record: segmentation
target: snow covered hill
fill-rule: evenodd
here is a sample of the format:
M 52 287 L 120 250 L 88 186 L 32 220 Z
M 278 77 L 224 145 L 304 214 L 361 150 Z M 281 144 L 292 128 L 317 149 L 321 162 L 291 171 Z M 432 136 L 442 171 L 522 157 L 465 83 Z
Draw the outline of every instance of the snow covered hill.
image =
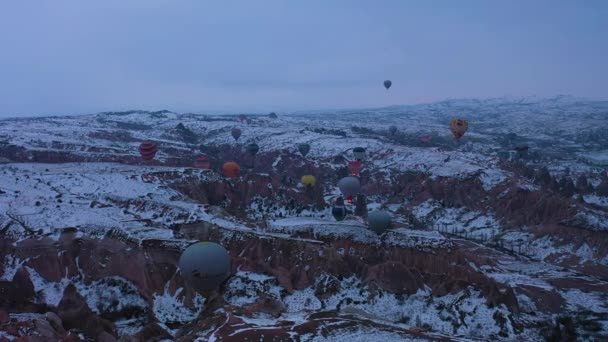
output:
M 456 340 L 541 340 L 552 333 L 598 341 L 608 337 L 608 182 L 606 170 L 580 156 L 608 152 L 608 135 L 597 134 L 608 127 L 608 102 L 583 100 L 564 96 L 551 99 L 450 100 L 432 104 L 331 112 L 279 114 L 276 120 L 265 115 L 249 115 L 249 125 L 235 116 L 136 111 L 103 113 L 79 116 L 0 120 L 0 295 L 0 326 L 0 340 L 30 335 L 64 339 L 69 333 L 85 341 L 134 336 L 139 339 L 216 340 L 274 338 L 278 340 L 435 340 L 447 337 Z M 233 275 L 216 293 L 201 295 L 186 286 L 176 266 L 178 255 L 189 243 L 199 240 L 218 241 L 230 251 Z M 354 216 L 354 205 L 347 204 L 347 219 L 338 223 L 331 216 L 331 203 L 340 193 L 336 182 L 348 173 L 346 167 L 355 146 L 367 149 L 360 178 L 369 210 L 378 208 L 391 212 L 394 228 L 380 235 L 368 229 L 365 216 Z M 447 125 L 454 116 L 469 119 L 470 127 L 460 144 L 454 143 Z M 154 162 L 143 163 L 137 148 L 144 139 L 156 142 L 160 148 Z M 241 164 L 241 177 L 229 180 L 221 175 L 222 164 L 230 159 Z M 296 181 L 306 174 L 316 175 L 318 183 L 309 191 Z M 207 154 L 212 170 L 193 169 L 194 158 Z M 531 147 L 526 156 L 508 156 L 515 144 L 525 142 Z M 242 148 L 252 141 L 261 147 L 254 161 Z M 311 151 L 304 159 L 296 150 L 299 143 L 310 143 Z M 237 145 L 230 133 L 233 126 L 243 130 Z M 419 139 L 420 134 L 432 134 L 431 142 Z M 398 127 L 396 135 L 388 132 L 390 124 Z M 83 324 L 82 316 L 95 323 Z

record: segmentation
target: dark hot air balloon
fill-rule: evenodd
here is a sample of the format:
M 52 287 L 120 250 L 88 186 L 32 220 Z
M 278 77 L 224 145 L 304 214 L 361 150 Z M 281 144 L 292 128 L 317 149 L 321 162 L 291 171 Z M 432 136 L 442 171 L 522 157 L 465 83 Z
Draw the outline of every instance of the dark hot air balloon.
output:
M 230 257 L 226 249 L 217 243 L 209 242 L 198 242 L 187 247 L 183 252 L 179 260 L 178 265 L 182 276 L 188 285 L 199 292 L 209 291 L 217 288 L 228 278 L 230 271 Z
M 248 119 L 246 115 L 242 114 L 240 115 L 239 116 L 239 120 L 242 124 L 243 123 L 247 122 Z
M 355 147 L 353 150 L 353 154 L 356 160 L 360 161 L 364 160 L 366 156 L 366 152 L 365 148 L 361 147 Z
M 305 157 L 309 152 L 310 150 L 310 145 L 306 143 L 301 143 L 303 144 L 299 144 L 298 147 L 299 152 Z
M 277 114 L 273 112 L 272 111 L 269 115 L 270 118 L 274 119 L 278 118 Z
M 249 144 L 248 144 L 246 149 L 248 153 L 254 156 L 258 153 L 259 149 L 259 147 L 257 144 L 253 143 Z
M 157 147 L 156 143 L 149 141 L 145 141 L 141 143 L 139 147 L 139 151 L 143 160 L 148 161 L 153 160 L 157 152 Z
M 395 135 L 396 134 L 398 129 L 397 128 L 396 126 L 390 126 L 389 128 L 389 132 L 391 135 Z
M 336 220 L 337 221 L 343 221 L 346 216 L 346 209 L 344 205 L 344 200 L 342 197 L 338 197 L 335 202 L 333 207 L 332 208 L 332 215 Z
M 232 136 L 237 142 L 241 135 L 241 133 L 242 133 L 240 129 L 235 127 L 236 128 L 232 128 L 231 133 Z
M 392 83 L 390 80 L 385 80 L 383 84 L 384 84 L 384 86 L 387 90 L 391 87 Z

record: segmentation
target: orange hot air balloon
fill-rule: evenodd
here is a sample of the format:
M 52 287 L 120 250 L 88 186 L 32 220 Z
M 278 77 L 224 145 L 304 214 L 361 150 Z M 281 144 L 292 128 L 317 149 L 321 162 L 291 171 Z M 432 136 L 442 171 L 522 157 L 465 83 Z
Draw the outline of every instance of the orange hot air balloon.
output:
M 468 128 L 468 121 L 463 119 L 453 119 L 450 123 L 450 129 L 452 132 L 457 142 L 458 140 L 458 143 L 463 135 L 464 135 Z
M 230 161 L 223 164 L 223 173 L 225 177 L 235 178 L 239 176 L 240 171 L 240 167 L 237 163 L 233 161 Z

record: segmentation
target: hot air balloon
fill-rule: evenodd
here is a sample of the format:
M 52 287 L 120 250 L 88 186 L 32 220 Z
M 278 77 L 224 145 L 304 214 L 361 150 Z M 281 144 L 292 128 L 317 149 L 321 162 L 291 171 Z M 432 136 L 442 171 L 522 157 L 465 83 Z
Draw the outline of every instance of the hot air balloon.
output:
M 424 135 L 420 135 L 419 138 L 423 143 L 429 143 L 432 139 L 433 136 L 430 134 L 422 134 Z
M 182 276 L 188 285 L 197 291 L 202 292 L 218 288 L 229 276 L 230 268 L 230 257 L 226 249 L 217 243 L 209 242 L 198 242 L 187 247 L 183 252 L 179 260 L 178 265 Z
M 343 195 L 346 197 L 349 203 L 352 203 L 353 199 L 353 195 L 354 196 L 361 191 L 361 186 L 358 178 L 350 176 L 341 179 L 338 183 L 338 186 Z
M 361 147 L 355 147 L 353 150 L 353 154 L 356 160 L 360 161 L 364 160 L 366 156 L 366 152 L 365 148 Z
M 301 143 L 303 144 L 299 144 L 298 147 L 299 152 L 305 157 L 309 152 L 310 150 L 310 145 L 306 143 Z
M 145 141 L 141 143 L 139 147 L 139 151 L 143 160 L 148 161 L 153 160 L 157 152 L 157 147 L 156 143 L 149 141 Z
M 273 112 L 272 111 L 269 115 L 270 118 L 274 119 L 278 118 L 277 114 Z
M 528 145 L 526 144 L 519 144 L 514 147 L 515 151 L 517 151 L 519 157 L 522 157 L 526 155 L 529 149 Z
M 362 163 L 359 161 L 350 161 L 348 164 L 348 168 L 351 175 L 356 176 L 358 176 L 359 175 Z
M 450 129 L 452 132 L 457 142 L 459 142 L 462 136 L 464 135 L 468 128 L 468 121 L 463 119 L 453 119 L 450 123 Z
M 337 221 L 343 221 L 346 216 L 346 209 L 344 205 L 344 200 L 342 197 L 338 197 L 335 202 L 333 207 L 332 208 L 332 214 L 336 220 Z
M 384 84 L 384 86 L 387 90 L 391 87 L 392 83 L 390 80 L 385 80 L 383 84 Z
M 259 149 L 259 147 L 257 144 L 253 143 L 249 144 L 248 144 L 246 149 L 248 153 L 254 156 L 258 153 Z
M 242 123 L 247 122 L 248 119 L 246 115 L 242 114 L 240 115 L 239 116 L 239 121 Z
M 208 169 L 210 168 L 210 164 L 209 159 L 205 156 L 201 156 L 196 158 L 194 165 L 195 168 L 204 169 Z
M 374 231 L 378 234 L 382 233 L 391 227 L 391 215 L 384 211 L 379 210 L 375 210 L 370 212 L 368 216 L 368 220 L 370 229 Z
M 305 185 L 306 186 L 314 187 L 316 183 L 316 177 L 315 177 L 312 175 L 305 175 L 301 177 L 301 183 Z
M 241 135 L 241 133 L 242 133 L 240 129 L 235 127 L 236 128 L 232 128 L 231 133 L 232 136 L 237 142 Z
M 395 135 L 396 134 L 398 129 L 397 128 L 397 127 L 393 125 L 394 126 L 390 126 L 389 128 L 389 132 L 391 135 Z
M 240 167 L 237 163 L 233 161 L 230 161 L 223 164 L 223 173 L 225 177 L 235 178 L 239 176 L 240 171 Z

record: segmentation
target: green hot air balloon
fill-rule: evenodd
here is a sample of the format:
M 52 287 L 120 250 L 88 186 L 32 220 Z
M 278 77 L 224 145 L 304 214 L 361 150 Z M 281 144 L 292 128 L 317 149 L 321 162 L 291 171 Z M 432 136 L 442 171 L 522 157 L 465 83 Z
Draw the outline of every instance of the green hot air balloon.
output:
M 389 132 L 391 135 L 395 135 L 396 134 L 398 129 L 397 127 L 393 125 L 394 126 L 390 126 L 389 128 Z
M 387 230 L 391 228 L 391 216 L 388 212 L 378 210 L 374 210 L 368 214 L 368 220 L 370 229 L 374 231 L 378 234 L 380 234 Z
M 246 146 L 248 147 L 246 148 L 247 152 L 253 156 L 254 156 L 258 153 L 259 149 L 259 147 L 257 144 L 253 143 L 250 144 Z
M 303 144 L 299 144 L 298 147 L 299 152 L 305 157 L 309 152 L 310 150 L 310 145 L 306 143 L 301 143 Z
M 228 277 L 230 270 L 230 258 L 226 249 L 217 243 L 209 242 L 198 242 L 187 247 L 183 252 L 179 260 L 178 265 L 182 276 L 188 285 L 197 291 L 202 292 L 218 288 Z
M 331 212 L 336 221 L 343 221 L 346 216 L 346 209 L 344 205 L 344 200 L 342 197 L 338 197 L 335 202 Z

